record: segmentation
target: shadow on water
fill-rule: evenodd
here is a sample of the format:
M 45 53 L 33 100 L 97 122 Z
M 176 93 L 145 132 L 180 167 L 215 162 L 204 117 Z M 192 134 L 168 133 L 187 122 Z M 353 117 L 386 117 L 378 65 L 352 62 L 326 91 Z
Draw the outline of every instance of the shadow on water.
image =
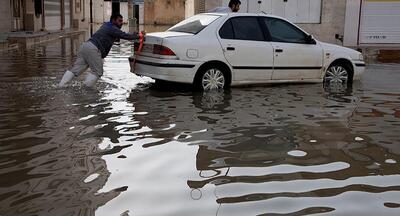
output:
M 397 86 L 398 75 L 396 65 L 370 66 L 362 82 L 355 82 L 352 88 L 316 84 L 263 86 L 231 89 L 223 92 L 193 92 L 188 86 L 178 85 L 155 86 L 151 79 L 138 77 L 129 73 L 130 42 L 114 47 L 105 63 L 105 73 L 96 90 L 81 87 L 81 80 L 77 79 L 66 89 L 53 88 L 65 69 L 71 64 L 84 37 L 78 37 L 36 47 L 30 50 L 18 50 L 0 54 L 0 215 L 158 215 L 307 215 L 311 214 L 358 215 L 397 215 L 400 201 L 399 169 L 400 97 Z

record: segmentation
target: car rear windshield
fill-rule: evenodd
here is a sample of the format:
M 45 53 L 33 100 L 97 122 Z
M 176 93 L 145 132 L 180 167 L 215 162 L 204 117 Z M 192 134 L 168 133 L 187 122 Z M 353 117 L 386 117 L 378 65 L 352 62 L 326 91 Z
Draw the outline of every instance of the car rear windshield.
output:
M 198 33 L 210 24 L 219 18 L 221 16 L 215 15 L 211 15 L 203 14 L 201 15 L 196 15 L 185 20 L 168 29 L 168 31 L 178 32 L 182 32 L 187 33 L 196 34 Z

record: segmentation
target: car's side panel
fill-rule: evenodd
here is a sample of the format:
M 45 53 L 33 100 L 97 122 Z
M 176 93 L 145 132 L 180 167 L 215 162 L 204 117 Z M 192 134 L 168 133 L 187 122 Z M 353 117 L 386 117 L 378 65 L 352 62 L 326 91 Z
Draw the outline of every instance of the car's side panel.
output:
M 269 42 L 259 41 L 251 41 L 231 40 L 221 39 L 221 45 L 224 52 L 225 57 L 233 69 L 233 80 L 261 81 L 260 80 L 266 81 L 272 79 L 273 67 L 273 52 L 272 47 Z
M 274 49 L 274 67 L 273 80 L 296 80 L 315 79 L 320 78 L 321 72 L 323 68 L 323 51 L 320 45 L 316 44 L 283 43 L 275 42 L 271 42 Z
M 231 39 L 221 38 L 220 31 L 224 24 L 231 24 L 234 30 L 233 20 L 237 19 L 240 17 L 235 17 L 229 20 L 228 18 L 219 24 L 215 31 L 215 34 L 219 41 L 226 60 L 233 69 L 233 81 L 264 82 L 271 80 L 273 71 L 273 50 L 270 42 L 257 40 Z M 255 19 L 254 25 L 257 25 L 261 29 L 258 22 L 258 16 L 246 16 L 245 18 Z M 262 31 L 258 33 L 264 38 Z

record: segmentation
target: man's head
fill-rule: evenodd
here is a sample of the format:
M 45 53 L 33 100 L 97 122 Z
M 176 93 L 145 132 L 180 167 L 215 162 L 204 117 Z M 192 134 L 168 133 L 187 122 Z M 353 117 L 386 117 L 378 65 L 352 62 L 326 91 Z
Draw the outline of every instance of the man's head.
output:
M 110 22 L 115 25 L 119 28 L 121 28 L 123 24 L 123 16 L 120 14 L 112 14 L 110 18 Z
M 240 9 L 241 1 L 239 0 L 230 0 L 229 5 L 230 9 L 231 7 L 232 12 L 238 12 Z

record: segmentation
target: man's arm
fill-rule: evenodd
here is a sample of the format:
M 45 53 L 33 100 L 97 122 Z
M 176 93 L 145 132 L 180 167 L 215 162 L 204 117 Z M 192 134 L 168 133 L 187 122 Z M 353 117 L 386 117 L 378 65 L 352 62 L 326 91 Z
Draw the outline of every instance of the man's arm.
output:
M 139 39 L 139 34 L 136 32 L 132 34 L 128 33 L 125 32 L 117 28 L 118 27 L 113 27 L 111 32 L 113 36 L 118 38 L 128 40 L 132 40 Z

